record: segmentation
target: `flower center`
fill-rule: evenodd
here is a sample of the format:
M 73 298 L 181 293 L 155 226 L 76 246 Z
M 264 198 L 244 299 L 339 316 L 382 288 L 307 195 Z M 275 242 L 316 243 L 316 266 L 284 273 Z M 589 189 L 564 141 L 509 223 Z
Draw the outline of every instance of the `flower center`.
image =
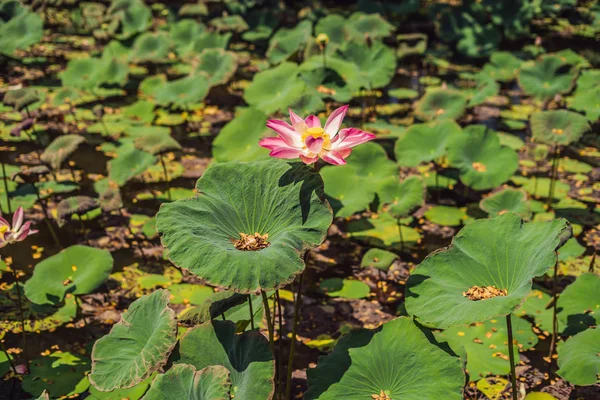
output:
M 302 136 L 302 142 L 305 143 L 308 137 L 313 137 L 314 139 L 321 138 L 323 139 L 323 149 L 329 150 L 330 148 L 331 142 L 329 134 L 326 133 L 323 128 L 317 127 L 311 127 L 306 130 Z
M 9 227 L 7 225 L 3 225 L 1 226 L 0 227 L 0 234 L 3 234 L 7 232 L 8 230 L 9 232 Z
M 389 398 L 388 392 L 387 394 L 384 390 L 381 390 L 379 394 L 375 394 L 371 395 L 371 398 L 374 400 L 392 400 L 390 396 Z
M 256 251 L 261 250 L 269 246 L 270 244 L 268 241 L 268 233 L 263 235 L 256 232 L 252 235 L 250 235 L 240 232 L 240 239 L 230 239 L 234 246 L 237 250 L 246 251 Z
M 506 289 L 499 289 L 494 286 L 479 286 L 475 285 L 470 288 L 465 292 L 462 293 L 464 297 L 466 297 L 473 301 L 488 299 L 500 296 L 507 296 L 508 293 Z

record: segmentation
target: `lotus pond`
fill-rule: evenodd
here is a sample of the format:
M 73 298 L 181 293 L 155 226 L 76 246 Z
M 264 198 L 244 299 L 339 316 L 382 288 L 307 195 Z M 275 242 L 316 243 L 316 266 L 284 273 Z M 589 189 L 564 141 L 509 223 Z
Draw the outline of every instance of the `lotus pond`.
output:
M 600 2 L 595 0 L 448 1 L 120 0 L 0 0 L 0 351 L 0 399 L 259 400 L 547 400 L 600 399 L 600 267 L 596 259 L 600 242 Z

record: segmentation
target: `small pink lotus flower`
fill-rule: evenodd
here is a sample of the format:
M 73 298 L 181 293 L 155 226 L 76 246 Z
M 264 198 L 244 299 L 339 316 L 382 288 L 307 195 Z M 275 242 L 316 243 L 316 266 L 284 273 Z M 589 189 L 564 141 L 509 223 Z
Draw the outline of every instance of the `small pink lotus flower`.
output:
M 23 208 L 19 207 L 15 212 L 13 216 L 13 222 L 12 227 L 7 220 L 0 216 L 0 248 L 4 247 L 7 245 L 22 241 L 29 235 L 37 233 L 38 231 L 31 228 L 31 221 L 28 221 L 23 224 Z
M 352 153 L 352 148 L 375 138 L 373 134 L 354 128 L 339 129 L 348 109 L 348 104 L 335 110 L 328 118 L 323 129 L 318 117 L 311 115 L 304 119 L 298 116 L 290 109 L 290 118 L 292 125 L 280 120 L 268 120 L 266 126 L 277 133 L 278 137 L 263 138 L 258 145 L 271 150 L 270 156 L 287 159 L 299 158 L 306 164 L 315 163 L 319 157 L 328 163 L 335 165 L 346 165 L 346 158 Z

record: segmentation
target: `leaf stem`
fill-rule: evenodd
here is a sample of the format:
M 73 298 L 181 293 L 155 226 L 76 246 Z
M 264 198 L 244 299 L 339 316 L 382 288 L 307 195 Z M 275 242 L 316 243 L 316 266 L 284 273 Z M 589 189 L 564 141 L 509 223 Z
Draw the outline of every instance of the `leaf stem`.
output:
M 552 210 L 552 204 L 553 202 L 556 183 L 558 171 L 558 166 L 560 155 L 560 149 L 558 145 L 553 154 L 552 166 L 551 171 L 551 178 L 548 196 L 547 203 L 548 210 Z
M 399 216 L 397 219 L 397 225 L 400 239 L 401 245 L 401 250 L 404 250 L 404 243 L 402 230 L 402 226 L 400 221 L 401 219 Z
M 1 161 L 3 177 L 5 193 L 7 202 L 8 212 L 10 214 L 12 214 L 12 210 L 11 206 L 9 190 L 7 180 L 6 170 L 4 160 L 3 158 Z
M 515 362 L 513 350 L 514 341 L 512 327 L 511 314 L 506 315 L 506 320 L 508 335 L 508 346 L 510 365 L 511 373 L 510 371 L 511 383 L 512 387 L 511 388 L 512 396 L 512 400 L 518 400 L 518 395 L 516 383 L 516 377 Z
M 17 273 L 15 267 L 11 266 L 11 270 L 15 281 L 15 285 L 17 293 L 18 306 L 20 318 L 22 332 L 23 352 L 27 369 L 29 369 L 29 359 L 27 351 L 27 343 L 25 325 L 25 320 L 24 316 L 22 303 L 21 290 Z
M 552 291 L 553 301 L 553 313 L 552 330 L 552 334 L 549 353 L 549 358 L 551 364 L 552 361 L 552 356 L 554 352 L 557 339 L 558 329 L 557 311 L 558 279 L 558 260 L 554 264 L 553 285 Z
M 44 219 L 53 238 L 55 242 L 60 249 L 64 248 L 61 243 L 55 230 L 54 230 L 52 222 L 50 220 L 48 211 L 46 205 L 45 201 L 41 197 L 38 189 L 34 182 L 32 185 L 36 194 L 38 202 L 39 202 L 44 214 Z
M 166 184 L 168 200 L 171 201 L 172 201 L 171 193 L 170 190 L 170 186 L 167 168 L 165 163 L 164 160 L 162 152 L 159 157 L 163 170 Z
M 286 399 L 291 400 L 292 382 L 293 360 L 294 362 L 297 328 L 299 320 L 299 316 L 302 299 L 302 288 L 305 271 L 303 271 L 299 278 L 297 295 L 294 304 L 294 315 L 290 348 L 286 381 Z
M 248 295 L 248 302 L 250 319 L 251 329 L 253 330 L 255 329 L 254 320 L 253 306 L 252 303 L 251 295 Z
M 271 318 L 270 308 L 269 307 L 267 295 L 265 291 L 261 289 L 261 293 L 263 302 L 263 306 L 267 323 L 269 338 L 269 342 L 270 348 L 274 358 L 275 358 L 274 343 L 274 329 L 273 322 Z

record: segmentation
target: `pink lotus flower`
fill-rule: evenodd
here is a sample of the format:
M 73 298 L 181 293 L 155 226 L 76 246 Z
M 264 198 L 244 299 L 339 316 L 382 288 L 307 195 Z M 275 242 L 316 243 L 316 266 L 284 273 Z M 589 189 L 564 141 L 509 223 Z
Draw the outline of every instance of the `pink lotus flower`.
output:
M 266 126 L 277 133 L 278 137 L 263 138 L 258 145 L 271 150 L 270 156 L 287 159 L 300 158 L 304 163 L 309 164 L 315 163 L 319 157 L 328 163 L 335 165 L 346 165 L 346 158 L 352 153 L 352 148 L 375 138 L 373 134 L 354 128 L 339 129 L 346 114 L 349 105 L 346 105 L 335 110 L 328 118 L 323 129 L 318 117 L 311 115 L 304 119 L 298 116 L 290 109 L 290 118 L 292 125 L 280 120 L 268 120 Z
M 12 226 L 7 220 L 0 216 L 0 248 L 5 247 L 6 245 L 15 243 L 23 240 L 30 235 L 38 232 L 37 230 L 31 229 L 31 222 L 29 221 L 23 223 L 23 208 L 19 207 L 15 212 L 13 216 L 13 222 Z

